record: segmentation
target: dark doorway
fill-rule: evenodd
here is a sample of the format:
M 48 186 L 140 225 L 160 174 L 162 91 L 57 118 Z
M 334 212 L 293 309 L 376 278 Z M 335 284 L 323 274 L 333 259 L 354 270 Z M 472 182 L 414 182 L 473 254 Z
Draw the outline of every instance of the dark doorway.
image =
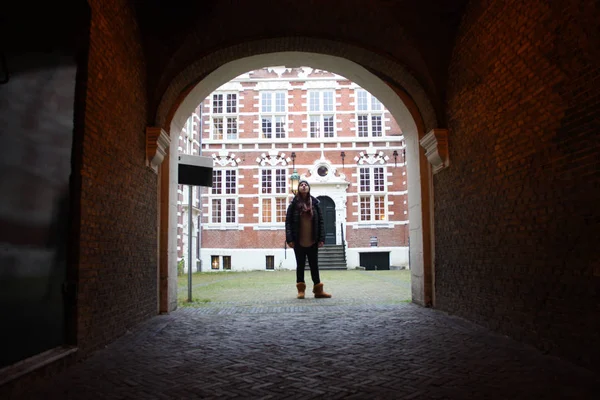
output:
M 335 204 L 333 200 L 329 197 L 325 196 L 319 196 L 318 198 L 320 202 L 319 205 L 322 211 L 324 219 L 325 239 L 325 245 L 336 245 L 336 228 L 335 224 L 336 220 L 335 213 Z
M 76 263 L 70 245 L 74 235 L 74 200 L 71 194 L 81 183 L 71 170 L 81 170 L 77 157 L 74 132 L 82 132 L 83 112 L 81 99 L 75 100 L 86 90 L 82 84 L 76 88 L 76 81 L 86 82 L 87 40 L 91 13 L 87 4 L 82 2 L 66 11 L 55 12 L 53 6 L 41 6 L 33 16 L 26 6 L 12 10 L 10 21 L 6 20 L 6 32 L 11 32 L 11 46 L 5 49 L 8 63 L 0 68 L 1 89 L 0 98 L 3 127 L 0 138 L 6 145 L 0 153 L 0 179 L 16 189 L 1 194 L 6 197 L 8 206 L 0 215 L 0 222 L 5 228 L 0 236 L 0 241 L 3 251 L 0 255 L 0 305 L 3 311 L 3 341 L 6 345 L 0 356 L 0 368 L 9 366 L 27 358 L 67 344 L 75 344 L 75 301 Z M 8 162 L 16 158 L 5 156 L 11 152 L 20 155 L 17 162 Z M 12 182 L 27 182 L 27 185 L 11 185 Z
M 359 258 L 360 266 L 364 267 L 367 270 L 390 270 L 390 262 L 389 258 L 390 254 L 389 252 L 364 252 L 359 254 Z

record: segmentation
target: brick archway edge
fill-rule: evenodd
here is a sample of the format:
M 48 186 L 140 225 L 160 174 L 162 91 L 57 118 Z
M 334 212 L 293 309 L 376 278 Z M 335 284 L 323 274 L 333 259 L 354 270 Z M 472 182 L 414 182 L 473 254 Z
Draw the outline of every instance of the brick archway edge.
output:
M 394 102 L 391 89 L 385 90 L 381 86 L 387 86 L 375 75 L 368 71 L 374 71 L 388 78 L 398 87 L 405 91 L 414 102 L 418 109 L 426 131 L 439 127 L 434 109 L 422 86 L 406 69 L 402 64 L 373 52 L 357 46 L 329 40 L 310 38 L 288 37 L 287 38 L 267 39 L 243 43 L 218 50 L 194 61 L 182 70 L 169 84 L 161 98 L 156 114 L 155 125 L 168 129 L 170 125 L 169 117 L 183 113 L 187 119 L 193 109 L 187 110 L 186 102 L 178 103 L 182 94 L 201 80 L 207 91 L 203 99 L 222 84 L 242 74 L 251 70 L 273 65 L 307 66 L 327 70 L 342 75 L 361 86 L 378 97 L 395 116 L 398 122 L 402 122 L 391 108 Z M 186 96 L 186 100 L 195 100 L 191 93 Z M 181 121 L 174 121 L 177 126 L 181 126 Z M 173 113 L 175 106 L 178 110 Z

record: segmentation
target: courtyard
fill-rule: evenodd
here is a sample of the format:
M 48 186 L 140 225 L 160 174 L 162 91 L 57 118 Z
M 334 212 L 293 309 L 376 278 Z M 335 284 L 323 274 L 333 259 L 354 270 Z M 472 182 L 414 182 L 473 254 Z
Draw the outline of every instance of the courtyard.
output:
M 188 302 L 188 274 L 178 277 L 178 306 L 199 308 L 208 313 L 215 312 L 223 313 L 225 309 L 237 308 L 237 312 L 242 312 L 245 308 L 264 309 L 298 307 L 324 307 L 358 305 L 389 305 L 411 302 L 410 270 L 402 270 L 366 271 L 362 270 L 332 271 L 320 271 L 321 279 L 325 286 L 325 290 L 334 296 L 330 299 L 313 299 L 312 294 L 312 284 L 309 270 L 305 271 L 305 280 L 307 284 L 307 296 L 300 304 L 296 298 L 296 276 L 294 270 L 275 270 L 271 271 L 235 272 L 208 272 L 194 273 L 192 279 L 192 302 Z

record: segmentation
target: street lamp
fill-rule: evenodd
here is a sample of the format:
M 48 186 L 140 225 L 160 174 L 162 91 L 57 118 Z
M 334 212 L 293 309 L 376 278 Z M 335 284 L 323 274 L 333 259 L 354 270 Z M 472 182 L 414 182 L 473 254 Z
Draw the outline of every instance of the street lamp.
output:
M 342 160 L 343 168 L 345 167 L 344 163 L 345 157 L 346 155 L 344 151 L 342 151 L 340 155 Z
M 392 154 L 394 158 L 394 162 L 396 168 L 397 165 L 397 160 L 398 154 L 397 150 L 394 150 Z
M 293 172 L 290 177 L 290 184 L 291 190 L 294 195 L 296 195 L 298 191 L 298 186 L 300 178 L 300 177 L 295 168 L 295 163 L 296 153 L 292 152 L 290 157 L 291 157 L 293 164 Z

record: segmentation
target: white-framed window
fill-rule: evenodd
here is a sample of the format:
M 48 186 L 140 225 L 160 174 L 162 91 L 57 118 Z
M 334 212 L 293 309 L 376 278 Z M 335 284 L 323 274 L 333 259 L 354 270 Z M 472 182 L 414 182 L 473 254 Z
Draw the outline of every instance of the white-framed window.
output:
M 335 90 L 323 90 L 321 91 L 308 91 L 308 111 L 309 133 L 309 137 L 314 138 L 324 138 L 335 137 Z
M 212 140 L 236 140 L 238 137 L 238 97 L 236 93 L 213 93 L 211 100 L 211 124 Z
M 265 224 L 283 224 L 285 220 L 287 208 L 287 181 L 288 171 L 284 168 L 265 168 L 260 170 L 260 191 L 259 195 L 260 203 L 260 223 Z
M 384 124 L 384 109 L 382 103 L 368 92 L 364 90 L 355 90 L 356 100 L 356 110 L 357 112 L 356 119 L 357 137 L 379 137 L 383 136 Z
M 283 91 L 278 91 L 274 92 L 270 91 L 261 92 L 260 101 L 260 107 L 261 113 L 260 117 L 261 129 L 261 138 L 266 139 L 282 139 L 286 138 L 286 130 L 287 93 Z
M 359 167 L 358 171 L 359 181 L 359 221 L 363 222 L 382 221 L 387 220 L 387 204 L 385 191 L 386 183 L 386 168 L 379 166 L 370 166 L 368 167 Z
M 209 214 L 209 223 L 216 224 L 235 224 L 237 221 L 237 202 L 238 186 L 237 181 L 238 175 L 236 169 L 213 169 L 213 184 L 210 191 Z

